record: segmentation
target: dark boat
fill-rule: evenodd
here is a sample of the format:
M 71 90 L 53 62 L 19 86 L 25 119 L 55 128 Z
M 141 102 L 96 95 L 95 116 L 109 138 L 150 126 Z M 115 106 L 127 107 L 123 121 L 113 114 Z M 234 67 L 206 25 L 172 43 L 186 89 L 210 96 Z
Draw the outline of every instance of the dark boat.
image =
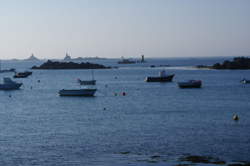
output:
M 80 84 L 81 85 L 96 85 L 96 80 L 82 80 L 78 79 L 78 81 Z
M 59 95 L 62 96 L 79 96 L 90 97 L 94 96 L 95 93 L 97 89 L 75 89 L 67 90 L 63 89 L 59 91 Z
M 250 80 L 243 79 L 242 81 L 241 79 L 241 83 L 246 84 L 250 84 Z
M 17 78 L 25 78 L 32 74 L 32 72 L 28 71 L 24 71 L 26 72 L 16 72 L 14 76 L 12 77 Z
M 173 74 L 171 75 L 164 76 L 158 77 L 146 77 L 145 81 L 148 82 L 171 82 L 173 78 L 175 75 Z
M 202 84 L 202 81 L 200 80 L 190 80 L 186 82 L 178 82 L 178 86 L 181 88 L 201 88 Z
M 174 74 L 168 75 L 167 76 L 165 70 L 162 70 L 159 74 L 159 76 L 157 77 L 146 77 L 145 81 L 148 82 L 171 82 L 173 78 L 175 75 Z
M 78 81 L 80 84 L 81 85 L 96 85 L 96 80 L 94 79 L 94 75 L 93 70 L 91 71 L 92 75 L 92 79 L 90 80 L 84 80 L 78 79 Z
M 22 85 L 22 83 L 18 83 L 14 81 L 12 81 L 9 77 L 5 77 L 3 80 L 3 83 L 0 83 L 0 90 L 15 90 L 19 89 Z

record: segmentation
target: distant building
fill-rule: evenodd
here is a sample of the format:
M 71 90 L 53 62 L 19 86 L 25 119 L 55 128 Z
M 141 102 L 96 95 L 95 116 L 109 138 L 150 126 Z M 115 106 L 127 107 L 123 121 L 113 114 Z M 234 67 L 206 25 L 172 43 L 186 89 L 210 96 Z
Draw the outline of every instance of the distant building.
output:
M 141 63 L 144 63 L 145 62 L 144 55 L 142 55 L 141 58 Z
M 32 53 L 30 57 L 24 60 L 33 61 L 38 61 L 40 60 L 36 57 L 35 57 L 33 53 Z
M 69 61 L 72 60 L 71 55 L 70 57 L 68 53 L 66 53 L 66 55 L 64 59 L 65 61 Z

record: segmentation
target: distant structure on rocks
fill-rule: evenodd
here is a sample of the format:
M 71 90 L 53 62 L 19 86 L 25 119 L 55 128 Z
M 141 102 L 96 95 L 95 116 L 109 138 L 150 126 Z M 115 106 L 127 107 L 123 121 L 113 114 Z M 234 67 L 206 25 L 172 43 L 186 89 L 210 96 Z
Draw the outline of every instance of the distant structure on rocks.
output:
M 24 60 L 33 61 L 38 61 L 40 60 L 36 57 L 35 57 L 33 53 L 32 53 L 30 57 Z
M 65 61 L 69 61 L 73 59 L 71 57 L 67 52 L 66 55 L 64 59 Z

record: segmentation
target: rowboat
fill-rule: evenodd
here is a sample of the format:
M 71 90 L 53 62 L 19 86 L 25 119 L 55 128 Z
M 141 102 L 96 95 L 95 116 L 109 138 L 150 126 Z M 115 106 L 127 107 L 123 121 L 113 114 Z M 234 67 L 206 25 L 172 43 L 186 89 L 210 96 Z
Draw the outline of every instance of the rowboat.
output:
M 201 88 L 202 84 L 202 81 L 200 80 L 190 80 L 186 82 L 178 82 L 178 86 L 181 88 Z

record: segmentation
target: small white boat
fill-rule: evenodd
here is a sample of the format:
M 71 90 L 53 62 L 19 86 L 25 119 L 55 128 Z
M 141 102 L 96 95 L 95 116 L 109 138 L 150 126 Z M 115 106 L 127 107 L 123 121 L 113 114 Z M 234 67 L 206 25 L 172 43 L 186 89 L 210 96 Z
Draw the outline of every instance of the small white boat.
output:
M 22 85 L 22 83 L 18 83 L 14 81 L 12 81 L 9 77 L 6 77 L 3 79 L 3 83 L 0 84 L 0 90 L 14 90 L 19 89 Z
M 95 93 L 97 89 L 91 89 L 87 88 L 85 89 L 68 89 L 70 90 L 63 89 L 59 91 L 59 95 L 62 96 L 84 96 L 89 97 L 94 96 Z

